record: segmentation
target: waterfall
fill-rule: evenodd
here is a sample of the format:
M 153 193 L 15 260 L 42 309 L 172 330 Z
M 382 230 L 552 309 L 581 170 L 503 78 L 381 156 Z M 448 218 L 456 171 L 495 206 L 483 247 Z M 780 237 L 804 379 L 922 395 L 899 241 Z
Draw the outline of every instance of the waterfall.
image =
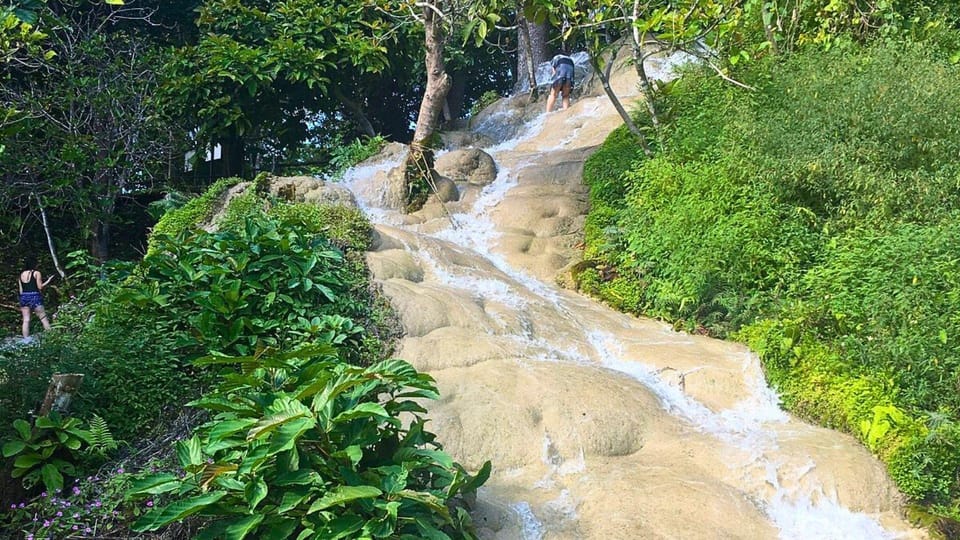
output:
M 576 166 L 618 121 L 604 96 L 584 96 L 564 113 L 540 114 L 512 128 L 495 126 L 535 114 L 533 108 L 489 115 L 477 128 L 496 142 L 487 149 L 499 166 L 496 180 L 482 188 L 466 188 L 460 201 L 446 205 L 452 219 L 434 208 L 419 216 L 404 216 L 380 206 L 370 180 L 397 164 L 395 160 L 354 168 L 344 179 L 376 226 L 380 246 L 368 256 L 374 276 L 397 307 L 408 334 L 398 354 L 437 379 L 443 398 L 429 407 L 431 424 L 454 457 L 470 467 L 491 458 L 495 471 L 481 493 L 477 522 L 483 538 L 702 538 L 867 539 L 924 538 L 899 517 L 899 499 L 881 465 L 851 437 L 802 423 L 780 409 L 777 395 L 766 385 L 758 358 L 743 346 L 676 332 L 663 324 L 622 314 L 557 286 L 548 278 L 571 257 L 583 197 Z M 665 78 L 676 59 L 666 58 L 658 75 Z

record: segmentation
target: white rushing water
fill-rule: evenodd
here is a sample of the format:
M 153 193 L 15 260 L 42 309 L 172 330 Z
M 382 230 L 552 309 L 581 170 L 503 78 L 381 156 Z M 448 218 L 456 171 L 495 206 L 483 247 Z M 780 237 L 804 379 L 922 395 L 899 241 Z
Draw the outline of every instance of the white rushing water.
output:
M 455 244 L 457 249 L 482 257 L 500 273 L 473 272 L 467 267 L 446 268 L 426 250 L 410 250 L 413 257 L 436 274 L 438 282 L 467 291 L 479 302 L 496 302 L 516 311 L 521 319 L 536 306 L 536 312 L 551 311 L 575 332 L 560 344 L 548 342 L 526 331 L 507 337 L 529 350 L 528 358 L 548 362 L 566 362 L 616 371 L 638 380 L 659 398 L 663 409 L 730 448 L 729 467 L 745 476 L 765 478 L 765 488 L 749 494 L 779 530 L 781 539 L 820 539 L 869 540 L 898 538 L 896 534 L 886 530 L 872 516 L 848 510 L 820 486 L 798 481 L 817 468 L 812 461 L 802 464 L 780 462 L 777 452 L 780 445 L 778 426 L 791 420 L 779 407 L 777 395 L 766 385 L 758 359 L 751 353 L 742 354 L 740 375 L 746 382 L 750 394 L 732 407 L 717 411 L 687 395 L 675 380 L 685 374 L 669 373 L 630 357 L 628 343 L 608 332 L 587 327 L 573 315 L 578 309 L 554 285 L 543 282 L 510 265 L 508 261 L 494 252 L 499 238 L 490 214 L 517 184 L 516 171 L 538 159 L 536 154 L 512 155 L 519 144 L 537 137 L 543 128 L 543 115 L 519 129 L 514 137 L 485 150 L 498 162 L 510 162 L 511 167 L 501 167 L 496 180 L 484 188 L 469 209 L 451 216 L 457 225 L 423 232 L 418 225 L 401 226 L 397 213 L 380 208 L 380 201 L 361 199 L 371 189 L 355 189 L 378 173 L 398 165 L 395 161 L 348 171 L 344 183 L 358 194 L 359 203 L 373 221 Z M 512 506 L 522 524 L 523 538 L 540 539 L 548 533 L 530 505 L 522 500 Z M 550 436 L 543 440 L 543 461 L 551 466 L 551 476 L 540 481 L 546 483 L 584 466 L 582 460 L 562 463 L 552 461 Z M 565 491 L 552 509 L 575 521 L 575 504 Z M 547 322 L 529 320 L 526 327 Z M 592 114 L 589 106 L 581 114 Z M 495 128 L 480 126 L 490 132 Z

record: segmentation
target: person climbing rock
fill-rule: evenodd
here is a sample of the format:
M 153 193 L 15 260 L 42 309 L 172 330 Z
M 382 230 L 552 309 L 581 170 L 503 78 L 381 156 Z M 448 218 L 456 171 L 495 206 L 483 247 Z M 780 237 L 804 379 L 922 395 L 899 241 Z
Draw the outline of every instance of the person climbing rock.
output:
M 546 109 L 547 113 L 551 112 L 557 99 L 559 93 L 562 99 L 562 109 L 565 110 L 569 108 L 570 104 L 570 96 L 572 92 L 574 83 L 575 65 L 573 59 L 564 51 L 562 51 L 554 56 L 551 62 L 553 74 L 550 93 L 547 100 Z
M 25 258 L 24 265 L 25 269 L 18 274 L 19 302 L 23 319 L 22 326 L 22 334 L 24 339 L 30 338 L 30 331 L 31 311 L 37 314 L 45 330 L 49 330 L 51 326 L 44 310 L 41 291 L 55 276 L 51 276 L 44 282 L 40 272 L 36 270 L 37 262 L 35 256 L 29 255 Z

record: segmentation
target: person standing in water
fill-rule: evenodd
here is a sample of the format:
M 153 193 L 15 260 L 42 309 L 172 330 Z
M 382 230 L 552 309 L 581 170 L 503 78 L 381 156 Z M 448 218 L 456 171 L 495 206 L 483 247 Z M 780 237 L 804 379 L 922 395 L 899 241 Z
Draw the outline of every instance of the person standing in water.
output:
M 572 91 L 574 82 L 575 66 L 573 59 L 563 50 L 551 59 L 551 66 L 553 70 L 553 75 L 550 93 L 547 100 L 546 109 L 547 113 L 551 112 L 557 99 L 559 93 L 562 99 L 562 109 L 565 110 L 569 108 L 570 104 L 570 95 Z
M 25 339 L 30 337 L 30 329 L 31 311 L 37 314 L 45 330 L 49 330 L 51 326 L 44 310 L 41 291 L 55 276 L 51 276 L 44 282 L 41 273 L 36 270 L 37 263 L 36 256 L 26 256 L 24 263 L 25 269 L 18 274 L 19 302 L 23 320 L 22 325 L 22 334 Z

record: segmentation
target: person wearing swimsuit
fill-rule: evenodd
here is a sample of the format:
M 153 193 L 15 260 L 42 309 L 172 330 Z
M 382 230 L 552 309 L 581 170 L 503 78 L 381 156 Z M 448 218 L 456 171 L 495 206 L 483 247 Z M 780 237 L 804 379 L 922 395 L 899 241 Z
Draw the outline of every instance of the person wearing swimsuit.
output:
M 22 334 L 25 339 L 30 337 L 30 330 L 31 310 L 38 315 L 45 330 L 49 330 L 51 326 L 44 311 L 41 290 L 54 278 L 51 276 L 43 282 L 41 273 L 35 269 L 37 264 L 36 257 L 28 256 L 25 260 L 25 269 L 18 274 L 19 302 L 23 319 L 22 326 Z

